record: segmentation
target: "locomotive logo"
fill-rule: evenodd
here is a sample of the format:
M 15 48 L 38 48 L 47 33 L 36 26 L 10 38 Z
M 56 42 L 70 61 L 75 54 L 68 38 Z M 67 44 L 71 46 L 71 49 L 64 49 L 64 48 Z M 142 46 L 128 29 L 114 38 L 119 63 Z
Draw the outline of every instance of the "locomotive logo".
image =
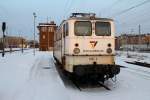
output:
M 96 47 L 94 46 L 96 46 L 98 42 L 96 41 L 90 41 L 91 47 L 94 48 Z

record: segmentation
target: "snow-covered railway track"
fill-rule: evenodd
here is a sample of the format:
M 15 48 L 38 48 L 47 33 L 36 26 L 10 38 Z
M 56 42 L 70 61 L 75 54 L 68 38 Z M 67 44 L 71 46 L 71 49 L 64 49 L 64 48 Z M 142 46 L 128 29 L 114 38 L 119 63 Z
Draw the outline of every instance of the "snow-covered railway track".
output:
M 141 66 L 142 67 L 146 67 L 150 68 L 150 64 L 141 62 L 136 61 L 132 62 L 130 62 L 126 61 L 126 63 L 137 65 Z
M 146 79 L 150 80 L 150 73 L 145 71 L 140 70 L 136 69 L 129 68 L 125 69 L 123 69 L 134 74 L 135 76 L 135 74 L 138 75 L 138 76 L 143 78 Z M 147 73 L 144 73 L 145 72 Z
M 91 79 L 87 80 L 88 81 L 83 83 L 78 80 L 71 79 L 71 80 L 75 87 L 81 91 L 82 91 L 87 88 L 97 88 L 102 87 L 106 89 L 107 90 L 112 90 L 102 82 L 95 80 L 89 80 Z
M 129 72 L 134 74 L 135 76 L 135 74 L 143 78 L 150 80 L 150 71 L 142 68 L 142 67 L 142 66 L 137 67 L 136 69 L 136 67 L 131 67 L 131 65 L 133 66 L 132 64 L 127 64 L 125 67 L 124 65 L 124 69 L 122 66 L 122 70 L 125 70 Z M 140 67 L 141 67 L 140 69 L 139 67 Z M 120 66 L 121 66 L 121 65 L 120 64 Z M 135 66 L 137 65 L 134 65 Z M 129 66 L 130 66 L 130 67 L 129 68 Z
M 107 90 L 112 90 L 110 88 L 103 83 L 96 80 L 91 79 L 85 80 L 84 81 L 79 79 L 76 79 L 77 77 L 76 78 L 72 76 L 68 75 L 67 76 L 67 72 L 66 74 L 61 68 L 61 65 L 56 63 L 54 62 L 56 61 L 53 61 L 55 64 L 57 70 L 59 74 L 65 85 L 70 85 L 70 86 L 75 88 L 80 91 L 83 91 L 88 88 L 98 88 L 102 87 Z

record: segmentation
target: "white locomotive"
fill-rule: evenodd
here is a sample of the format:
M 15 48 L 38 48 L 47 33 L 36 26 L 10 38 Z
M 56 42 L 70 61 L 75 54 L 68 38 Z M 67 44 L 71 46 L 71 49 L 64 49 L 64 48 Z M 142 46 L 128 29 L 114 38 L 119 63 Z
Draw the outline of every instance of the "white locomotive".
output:
M 116 66 L 115 65 L 115 58 L 114 60 L 115 54 L 115 38 L 114 34 L 115 32 L 114 27 L 114 23 L 112 19 L 104 18 L 97 18 L 94 13 L 72 13 L 72 17 L 71 15 L 69 19 L 63 21 L 59 27 L 54 35 L 54 50 L 53 55 L 56 61 L 60 63 L 65 71 L 71 73 L 69 74 L 74 75 L 78 77 L 85 77 L 83 76 L 93 77 L 93 76 L 97 79 L 103 81 L 112 78 L 120 72 L 120 68 Z

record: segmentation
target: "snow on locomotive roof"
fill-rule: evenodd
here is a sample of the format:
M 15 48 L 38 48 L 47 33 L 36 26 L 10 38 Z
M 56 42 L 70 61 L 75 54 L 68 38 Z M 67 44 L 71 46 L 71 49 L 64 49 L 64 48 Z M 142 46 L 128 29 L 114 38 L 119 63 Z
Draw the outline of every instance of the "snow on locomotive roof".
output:
M 113 19 L 107 18 L 102 18 L 94 17 L 96 18 L 84 17 L 74 17 L 67 19 L 69 20 L 73 19 L 80 20 L 98 20 L 109 21 L 113 21 Z
M 67 20 L 63 20 L 60 25 L 61 26 L 65 21 L 70 20 L 93 20 L 106 21 L 113 21 L 113 19 L 109 18 L 104 18 L 96 17 L 96 14 L 94 13 L 72 13 L 72 14 Z
M 94 13 L 72 13 L 72 14 L 68 20 L 74 19 L 79 20 L 98 20 L 109 21 L 113 21 L 113 19 L 107 18 L 102 18 L 96 17 L 96 14 Z

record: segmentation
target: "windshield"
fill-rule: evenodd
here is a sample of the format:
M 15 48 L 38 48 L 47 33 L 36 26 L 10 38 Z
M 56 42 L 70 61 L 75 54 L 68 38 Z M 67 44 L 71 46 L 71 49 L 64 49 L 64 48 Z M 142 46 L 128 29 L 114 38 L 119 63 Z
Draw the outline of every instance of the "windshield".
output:
M 78 21 L 76 22 L 75 23 L 75 35 L 80 36 L 91 36 L 92 34 L 92 26 L 91 22 L 87 21 Z
M 96 22 L 96 30 L 95 34 L 98 36 L 110 36 L 111 34 L 111 30 L 110 23 L 108 22 Z

